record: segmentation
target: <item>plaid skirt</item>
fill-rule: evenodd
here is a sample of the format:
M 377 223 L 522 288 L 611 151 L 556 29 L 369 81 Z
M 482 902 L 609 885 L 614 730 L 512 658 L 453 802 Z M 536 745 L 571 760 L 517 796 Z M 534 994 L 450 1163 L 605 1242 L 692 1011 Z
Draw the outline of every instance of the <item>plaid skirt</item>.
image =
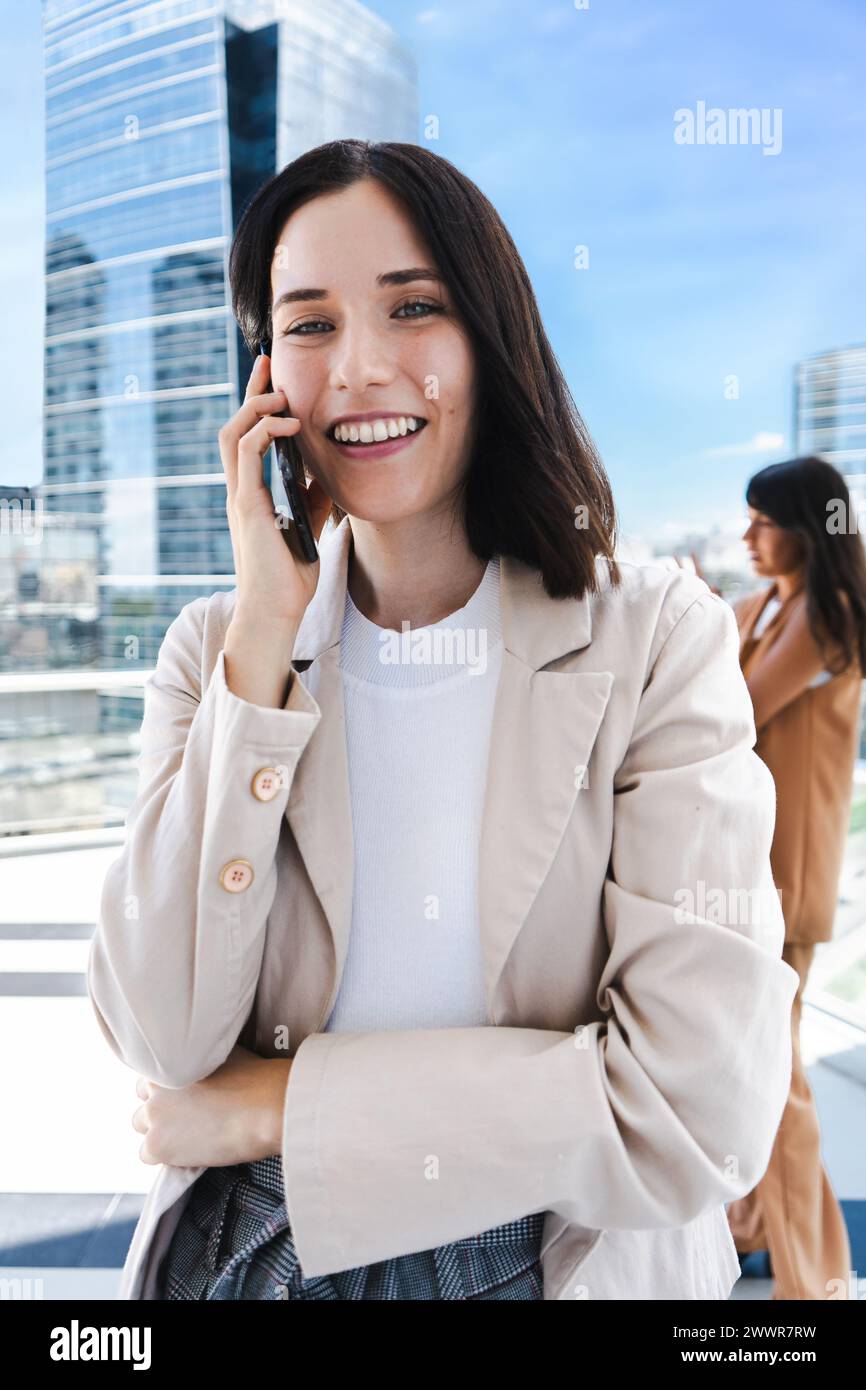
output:
M 196 1181 L 160 1267 L 158 1298 L 169 1300 L 444 1300 L 543 1299 L 543 1284 L 540 1253 L 544 1213 L 536 1213 L 443 1246 L 328 1275 L 303 1278 L 293 1241 L 285 1198 L 281 1155 L 229 1167 L 208 1168 Z

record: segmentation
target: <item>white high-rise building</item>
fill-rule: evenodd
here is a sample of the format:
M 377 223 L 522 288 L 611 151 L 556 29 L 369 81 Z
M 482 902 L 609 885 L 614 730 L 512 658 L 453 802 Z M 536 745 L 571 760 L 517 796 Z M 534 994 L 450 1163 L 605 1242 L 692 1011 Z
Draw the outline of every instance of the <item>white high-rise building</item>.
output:
M 844 474 L 850 489 L 859 493 L 866 489 L 866 346 L 860 345 L 816 354 L 801 361 L 795 369 L 794 430 L 798 455 L 818 454 Z

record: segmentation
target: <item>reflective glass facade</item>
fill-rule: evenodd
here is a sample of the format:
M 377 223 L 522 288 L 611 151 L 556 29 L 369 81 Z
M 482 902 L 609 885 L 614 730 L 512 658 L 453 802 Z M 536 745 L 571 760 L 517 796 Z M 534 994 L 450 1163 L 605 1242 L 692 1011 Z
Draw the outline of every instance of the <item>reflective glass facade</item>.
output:
M 235 584 L 216 432 L 239 404 L 251 364 L 231 314 L 226 265 L 234 226 L 245 202 L 266 177 L 308 147 L 338 137 L 417 139 L 414 63 L 382 22 L 351 0 L 306 3 L 187 0 L 44 0 L 46 103 L 46 219 L 45 466 L 42 494 L 46 510 L 74 517 L 95 533 L 100 599 L 98 666 L 128 665 L 128 638 L 134 631 L 138 661 L 152 665 L 168 623 L 191 597 Z M 127 702 L 132 723 L 141 710 Z

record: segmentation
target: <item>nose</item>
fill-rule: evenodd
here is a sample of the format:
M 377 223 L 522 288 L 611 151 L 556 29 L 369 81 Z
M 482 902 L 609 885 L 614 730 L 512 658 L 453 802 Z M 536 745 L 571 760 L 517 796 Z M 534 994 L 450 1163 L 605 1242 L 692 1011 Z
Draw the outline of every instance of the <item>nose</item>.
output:
M 395 372 L 393 349 L 389 347 L 381 330 L 377 325 L 361 316 L 348 319 L 334 336 L 335 342 L 330 355 L 329 385 L 336 390 L 342 390 L 361 401 L 369 386 L 386 386 L 394 380 Z

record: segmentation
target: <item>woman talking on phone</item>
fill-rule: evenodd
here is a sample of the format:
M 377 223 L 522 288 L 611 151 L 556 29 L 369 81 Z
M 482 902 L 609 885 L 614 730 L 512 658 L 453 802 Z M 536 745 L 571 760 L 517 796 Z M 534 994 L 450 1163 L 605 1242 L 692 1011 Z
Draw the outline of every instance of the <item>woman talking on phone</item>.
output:
M 852 1257 L 844 1217 L 822 1162 L 818 1113 L 801 1058 L 799 1033 L 803 993 L 817 945 L 832 938 L 851 805 L 854 766 L 859 745 L 862 684 L 866 669 L 866 554 L 846 480 L 828 461 L 812 456 L 772 464 L 752 476 L 746 490 L 749 524 L 743 536 L 755 574 L 769 581 L 733 604 L 740 636 L 740 661 L 753 703 L 757 736 L 755 750 L 773 774 L 778 808 L 770 860 L 785 919 L 784 959 L 797 971 L 800 981 L 792 1011 L 792 1074 L 790 1091 L 766 1172 L 753 1192 L 729 1205 L 728 1220 L 739 1252 L 768 1250 L 774 1278 L 774 1300 L 827 1299 L 848 1288 Z
M 169 627 L 146 691 L 139 784 L 123 853 L 107 873 L 88 972 L 90 999 L 112 1050 L 139 1074 L 134 1119 L 144 1162 L 161 1165 L 135 1232 L 121 1284 L 122 1298 L 262 1300 L 726 1299 L 740 1271 L 724 1208 L 763 1175 L 789 1085 L 795 971 L 781 959 L 784 925 L 768 861 L 774 822 L 773 780 L 758 756 L 732 611 L 694 574 L 615 562 L 615 511 L 609 483 L 552 353 L 523 262 L 494 207 L 455 165 L 417 145 L 343 140 L 308 151 L 263 185 L 245 209 L 229 258 L 233 308 L 249 348 L 271 343 L 252 370 L 242 407 L 219 433 L 238 585 L 190 602 Z M 269 446 L 293 438 L 311 480 L 304 500 L 319 556 L 308 562 L 262 477 Z

